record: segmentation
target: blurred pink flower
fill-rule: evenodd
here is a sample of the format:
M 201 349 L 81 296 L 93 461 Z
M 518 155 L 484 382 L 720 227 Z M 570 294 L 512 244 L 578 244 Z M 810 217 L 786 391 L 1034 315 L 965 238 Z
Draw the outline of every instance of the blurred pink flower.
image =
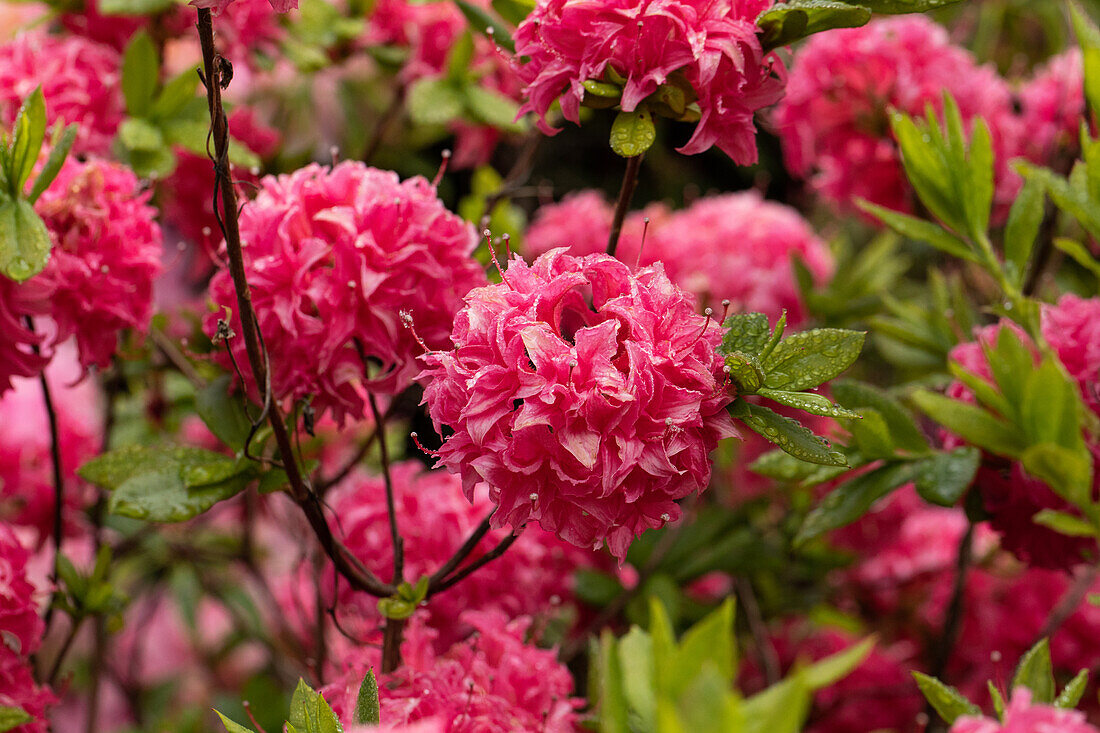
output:
M 587 554 L 536 527 L 529 528 L 503 555 L 447 591 L 427 601 L 427 623 L 438 631 L 437 648 L 442 651 L 470 631 L 457 622 L 464 609 L 498 610 L 507 616 L 545 616 L 572 597 L 572 574 L 577 567 L 586 564 Z M 398 521 L 405 545 L 404 575 L 412 582 L 439 569 L 494 508 L 479 486 L 472 503 L 463 496 L 461 482 L 455 475 L 444 471 L 428 471 L 417 461 L 407 461 L 391 466 Z M 383 478 L 354 474 L 333 492 L 331 503 L 346 545 L 366 566 L 386 581 L 392 578 L 392 554 Z M 380 620 L 374 601 L 343 587 L 340 596 L 342 612 L 358 604 L 360 612 L 377 625 Z M 466 562 L 472 561 L 489 551 L 508 534 L 503 530 L 492 531 L 478 544 Z M 325 573 L 326 583 L 333 574 Z
M 991 66 L 980 66 L 967 50 L 951 44 L 946 30 L 922 14 L 874 21 L 860 28 L 836 30 L 812 36 L 797 52 L 784 98 L 777 108 L 776 119 L 787 167 L 796 175 L 809 179 L 814 189 L 839 208 L 851 209 L 857 196 L 904 213 L 912 210 L 914 201 L 889 124 L 889 109 L 922 117 L 928 104 L 941 111 L 944 91 L 953 94 L 965 123 L 982 116 L 991 129 L 995 159 L 996 201 L 1002 205 L 1010 202 L 1021 182 L 1008 166 L 1009 158 L 1015 154 L 1021 132 L 1008 87 Z
M 562 115 L 580 125 L 579 110 L 585 94 L 584 81 L 603 80 L 608 69 L 626 79 L 620 108 L 630 113 L 671 78 L 682 79 L 692 91 L 702 113 L 691 140 L 678 151 L 687 154 L 701 153 L 715 144 L 739 165 L 757 161 L 754 112 L 777 102 L 782 94 L 785 72 L 782 63 L 773 55 L 763 53 L 757 34 L 756 17 L 773 4 L 768 0 L 722 0 L 714 3 L 697 0 L 602 0 L 598 2 L 569 2 L 565 0 L 540 0 L 515 33 L 517 73 L 525 84 L 522 112 L 536 112 L 540 128 L 547 134 L 556 134 L 546 118 L 553 101 L 560 100 Z
M 234 0 L 191 0 L 189 4 L 194 7 L 202 9 L 211 9 L 214 16 L 220 16 L 229 6 L 233 4 Z M 271 7 L 278 13 L 286 13 L 293 9 L 298 9 L 298 0 L 269 0 Z
M 963 716 L 956 720 L 949 733 L 1100 733 L 1100 729 L 1087 723 L 1084 713 L 1074 710 L 1068 710 L 1040 704 L 1033 705 L 1031 691 L 1025 687 L 1016 687 L 1004 711 L 1003 723 L 993 719 L 970 716 Z
M 1022 139 L 1022 153 L 1035 162 L 1044 165 L 1064 165 L 1065 162 L 1057 160 L 1058 154 L 1071 156 L 1079 149 L 1080 129 L 1085 116 L 1084 73 L 1080 48 L 1074 47 L 1054 57 L 1036 71 L 1020 90 L 1023 126 L 1027 133 Z
M 571 733 L 579 722 L 576 710 L 581 702 L 571 697 L 573 679 L 567 668 L 557 661 L 555 649 L 539 649 L 523 641 L 532 621 L 525 617 L 510 620 L 499 611 L 467 611 L 461 619 L 475 629 L 474 634 L 442 654 L 435 653 L 435 633 L 414 616 L 406 627 L 402 651 L 402 665 L 394 673 L 378 677 L 382 720 L 386 725 L 405 725 L 428 720 L 438 721 L 439 728 L 428 727 L 428 731 L 443 730 L 447 733 L 509 733 L 513 731 L 544 731 L 548 733 Z M 342 660 L 343 674 L 322 692 L 342 721 L 351 718 L 359 687 L 368 669 L 377 669 L 381 659 L 378 648 L 366 645 L 355 648 Z
M 0 396 L 12 387 L 14 377 L 35 377 L 49 361 L 50 352 L 43 353 L 45 337 L 31 330 L 25 320 L 26 316 L 37 317 L 49 314 L 49 289 L 43 284 L 32 279 L 29 283 L 18 284 L 4 276 L 0 275 Z
M 276 400 L 301 400 L 311 396 L 318 415 L 329 409 L 338 422 L 365 415 L 367 390 L 391 395 L 407 387 L 416 371 L 415 357 L 422 349 L 401 315 L 406 313 L 428 347 L 444 346 L 463 294 L 486 281 L 484 271 L 471 255 L 477 242 L 473 227 L 443 207 L 430 183 L 419 177 L 400 182 L 396 173 L 370 168 L 360 163 L 344 162 L 330 169 L 313 164 L 290 174 L 261 179 L 259 195 L 242 209 L 240 227 L 247 274 L 261 332 L 271 359 L 271 383 Z M 238 364 L 247 365 L 234 288 L 227 269 L 214 276 L 209 291 L 218 309 L 203 321 L 209 335 L 229 309 L 236 337 L 229 340 Z M 220 348 L 217 359 L 228 368 L 227 352 Z M 244 367 L 251 388 L 251 371 Z
M 46 103 L 48 127 L 59 121 L 78 124 L 73 154 L 109 154 L 112 139 L 124 113 L 120 82 L 120 59 L 116 50 L 78 36 L 66 35 L 52 35 L 40 30 L 26 31 L 0 47 L 0 124 L 11 126 L 22 103 L 40 85 Z
M 715 352 L 721 329 L 708 318 L 696 314 L 692 300 L 668 281 L 659 265 L 634 271 L 605 254 L 577 258 L 553 249 L 528 265 L 516 256 L 504 274 L 505 282 L 471 291 L 455 321 L 452 351 L 433 351 L 423 357 L 428 366 L 418 378 L 425 383 L 424 400 L 438 432 L 446 426 L 454 430 L 437 454 L 442 464 L 461 475 L 468 498 L 479 481 L 487 482 L 494 505 L 493 526 L 518 529 L 531 520 L 581 548 L 605 543 L 621 561 L 635 535 L 680 517 L 677 500 L 706 488 L 710 475 L 709 455 L 719 439 L 736 433 L 725 408 L 731 398 L 724 386 L 721 358 Z
M 526 252 L 532 258 L 552 249 L 566 247 L 570 255 L 579 256 L 602 253 L 606 249 L 614 213 L 611 206 L 600 191 L 588 189 L 569 193 L 559 202 L 543 205 L 538 210 L 524 237 Z M 642 263 L 652 263 L 653 257 L 645 258 L 645 251 L 657 229 L 661 227 L 672 213 L 664 204 L 656 202 L 648 205 L 642 210 L 629 212 L 624 221 L 616 256 L 620 260 L 629 264 L 637 262 L 639 249 L 643 244 L 643 233 L 645 237 Z M 650 219 L 648 227 L 645 222 L 646 217 Z

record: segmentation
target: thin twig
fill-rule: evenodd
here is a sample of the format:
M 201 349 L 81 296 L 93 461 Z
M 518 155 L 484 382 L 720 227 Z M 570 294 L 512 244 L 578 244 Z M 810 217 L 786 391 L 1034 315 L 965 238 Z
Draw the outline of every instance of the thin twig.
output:
M 606 251 L 609 256 L 615 256 L 625 217 L 630 205 L 637 183 L 643 156 L 642 154 L 627 158 L 623 179 L 616 205 Z
M 150 328 L 149 336 L 154 344 L 177 370 L 195 387 L 200 389 L 206 385 L 206 381 L 198 372 L 178 347 L 163 332 L 155 328 Z
M 267 387 L 270 379 L 246 276 L 238 222 L 238 204 L 235 190 L 230 177 L 228 155 L 228 123 L 221 99 L 222 78 L 221 73 L 222 62 L 215 52 L 211 10 L 199 8 L 197 26 L 203 57 L 202 81 L 206 89 L 214 150 L 215 190 L 221 195 L 221 212 L 214 206 L 225 238 L 229 268 L 236 292 L 241 328 L 249 363 L 255 383 Z M 271 404 L 267 416 L 287 477 L 291 495 L 304 512 L 323 549 L 352 587 L 380 597 L 392 595 L 395 590 L 391 584 L 383 583 L 367 569 L 334 537 L 325 517 L 321 503 L 304 478 L 295 460 L 291 440 L 277 405 Z M 265 388 L 265 407 L 271 392 Z
M 1032 646 L 1040 640 L 1045 638 L 1049 639 L 1077 609 L 1086 595 L 1092 587 L 1100 573 L 1100 568 L 1094 565 L 1083 571 L 1077 578 L 1073 585 L 1067 590 L 1053 610 L 1035 639 Z
M 74 619 L 69 631 L 65 638 L 45 679 L 45 683 L 52 686 L 55 682 L 63 661 L 73 642 L 78 632 L 82 626 L 83 618 L 78 619 Z
M 390 126 L 399 116 L 405 101 L 407 93 L 407 85 L 401 84 L 395 93 L 393 98 L 380 118 L 366 146 L 361 158 L 364 163 L 369 163 L 380 147 Z
M 393 550 L 393 574 L 392 583 L 396 585 L 403 581 L 404 546 L 399 530 L 388 450 L 384 437 L 378 441 L 380 454 L 386 498 L 387 511 Z M 368 400 L 376 426 L 375 431 L 379 435 L 384 436 L 385 430 L 384 418 L 378 407 L 373 393 L 368 393 Z
M 946 613 L 944 624 L 938 646 L 933 651 L 933 658 L 931 666 L 931 676 L 942 680 L 961 627 L 963 604 L 967 575 L 972 562 L 974 525 L 971 521 L 959 543 L 956 560 L 952 592 Z M 924 709 L 930 720 L 936 720 L 937 712 L 929 705 Z
M 518 538 L 525 528 L 521 526 L 517 531 L 507 536 L 490 551 L 459 570 L 449 577 L 441 581 L 437 586 L 434 592 L 436 594 L 443 592 L 456 584 L 490 562 L 500 557 Z
M 496 191 L 486 197 L 479 222 L 490 216 L 493 210 L 500 201 L 514 194 L 527 181 L 533 166 L 534 158 L 540 143 L 545 136 L 539 130 L 532 130 L 528 135 L 514 163 Z
M 444 565 L 439 568 L 430 578 L 428 591 L 429 595 L 438 588 L 439 584 L 465 560 L 490 529 L 491 513 L 478 526 L 470 535 L 463 544 Z
M 750 581 L 746 578 L 738 577 L 735 581 L 738 596 L 745 611 L 746 617 L 768 686 L 774 685 L 779 682 L 781 673 L 779 660 L 775 649 L 768 637 L 767 631 L 759 605 Z

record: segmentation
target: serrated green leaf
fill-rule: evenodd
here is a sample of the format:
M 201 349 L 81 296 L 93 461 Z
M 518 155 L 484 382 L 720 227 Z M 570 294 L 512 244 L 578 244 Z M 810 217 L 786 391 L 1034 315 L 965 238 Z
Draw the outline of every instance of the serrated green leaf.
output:
M 224 443 L 237 451 L 242 450 L 251 430 L 251 422 L 245 410 L 243 398 L 239 393 L 230 395 L 230 387 L 232 380 L 229 375 L 222 375 L 197 391 L 195 397 L 196 412 L 213 434 Z
M 783 339 L 762 362 L 765 375 L 764 383 L 768 388 L 791 391 L 800 391 L 814 388 L 837 376 L 845 370 L 858 358 L 866 336 L 866 332 L 824 328 L 800 332 Z
M 21 708 L 9 706 L 0 706 L 0 733 L 6 733 L 11 730 L 35 719 Z
M 906 238 L 926 243 L 954 257 L 974 262 L 980 261 L 978 257 L 963 240 L 934 223 L 885 208 L 859 198 L 856 203 L 861 210 L 877 218 L 894 231 Z
M 462 88 L 451 80 L 446 78 L 425 78 L 417 81 L 410 87 L 407 102 L 410 115 L 415 123 L 427 125 L 444 124 L 461 116 L 465 103 L 465 97 Z
M 914 670 L 912 674 L 921 692 L 929 703 L 949 726 L 958 718 L 964 716 L 981 716 L 981 710 L 953 687 L 947 685 L 935 678 Z
M 969 443 L 999 455 L 1011 458 L 1019 458 L 1026 447 L 1021 438 L 1011 426 L 977 406 L 953 400 L 942 395 L 918 389 L 912 396 L 913 403 L 922 411 L 934 420 Z
M 741 394 L 754 394 L 760 387 L 764 378 L 760 364 L 755 357 L 741 353 L 732 353 L 726 356 L 725 363 L 729 370 L 729 374 Z
M 1021 658 L 1012 682 L 1011 689 L 1015 690 L 1019 686 L 1027 687 L 1031 692 L 1033 701 L 1037 704 L 1050 704 L 1054 701 L 1056 690 L 1048 640 L 1044 638 L 1038 642 Z
M 794 540 L 795 546 L 800 545 L 829 531 L 848 525 L 863 516 L 875 502 L 913 479 L 914 471 L 908 463 L 886 465 L 859 475 L 837 486 L 807 515 Z
M 28 201 L 33 204 L 49 186 L 56 177 L 62 167 L 75 140 L 78 127 L 75 123 L 61 128 L 58 122 L 51 137 L 50 152 L 27 197 Z
M 953 506 L 959 501 L 973 482 L 980 464 L 981 452 L 975 448 L 966 446 L 920 459 L 913 464 L 915 486 L 918 493 L 924 500 L 930 503 L 948 507 Z
M 1009 281 L 1017 287 L 1022 286 L 1028 267 L 1028 263 L 1043 219 L 1045 198 L 1042 184 L 1037 179 L 1028 179 L 1011 207 L 1004 234 L 1005 263 Z
M 792 0 L 786 3 L 774 6 L 760 15 L 756 22 L 761 31 L 761 43 L 766 51 L 790 44 L 815 33 L 838 28 L 850 28 L 865 25 L 871 19 L 871 12 L 868 8 L 854 3 L 836 2 L 832 0 Z
M 353 720 L 358 725 L 378 725 L 380 721 L 380 706 L 378 686 L 373 670 L 369 668 L 359 688 Z
M 742 399 L 737 399 L 730 408 L 731 415 L 739 419 L 756 432 L 788 453 L 802 460 L 823 465 L 836 466 L 847 466 L 847 460 L 843 454 L 832 449 L 828 443 L 795 420 L 780 415 L 765 407 L 749 403 Z
M 730 354 L 738 352 L 751 355 L 758 356 L 763 350 L 768 341 L 771 331 L 768 321 L 767 316 L 761 313 L 741 313 L 730 315 L 723 324 L 724 332 L 722 341 L 718 349 L 720 354 Z
M 892 445 L 900 450 L 916 453 L 926 452 L 929 448 L 929 444 L 911 415 L 900 403 L 886 392 L 875 386 L 860 382 L 842 379 L 831 383 L 830 390 L 835 400 L 841 405 L 857 412 L 864 412 L 866 408 L 871 408 L 882 418 L 887 428 Z
M 121 84 L 126 104 L 126 111 L 132 117 L 145 117 L 151 110 L 155 92 L 159 83 L 160 65 L 156 47 L 148 33 L 143 30 L 135 34 L 124 51 Z
M 766 388 L 759 388 L 756 394 L 786 406 L 795 408 L 814 415 L 836 418 L 861 419 L 861 414 L 836 405 L 820 394 L 774 390 Z
M 46 226 L 28 201 L 21 199 L 8 199 L 0 203 L 0 274 L 18 282 L 22 282 L 42 271 L 49 259 L 51 247 L 51 240 Z
M 630 112 L 622 111 L 617 114 L 612 124 L 610 135 L 610 146 L 615 153 L 625 158 L 634 157 L 642 154 L 652 146 L 656 139 L 656 130 L 653 119 L 652 113 L 642 107 Z
M 1079 671 L 1077 675 L 1065 686 L 1053 703 L 1053 706 L 1064 709 L 1071 709 L 1075 708 L 1082 698 L 1087 686 L 1089 675 L 1089 670 L 1085 668 Z

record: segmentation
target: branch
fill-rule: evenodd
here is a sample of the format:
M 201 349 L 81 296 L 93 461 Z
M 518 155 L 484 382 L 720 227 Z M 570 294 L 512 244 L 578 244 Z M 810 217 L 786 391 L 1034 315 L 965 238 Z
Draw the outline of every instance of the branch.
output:
M 491 514 L 481 522 L 449 560 L 432 575 L 429 581 L 428 595 L 430 595 L 438 588 L 439 584 L 465 560 L 490 529 Z
M 456 572 L 450 577 L 440 582 L 432 595 L 445 591 L 490 562 L 500 557 L 518 538 L 525 528 L 521 527 L 516 532 L 507 536 L 493 549 Z
M 616 206 L 610 234 L 606 251 L 608 255 L 615 257 L 625 217 L 630 205 L 637 183 L 643 155 L 637 155 L 628 158 L 621 187 Z

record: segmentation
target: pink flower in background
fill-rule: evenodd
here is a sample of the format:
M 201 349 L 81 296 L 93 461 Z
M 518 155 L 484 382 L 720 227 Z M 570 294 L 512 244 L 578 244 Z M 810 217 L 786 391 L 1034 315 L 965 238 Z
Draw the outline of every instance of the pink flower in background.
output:
M 553 249 L 528 265 L 517 257 L 511 261 L 503 283 L 473 290 L 455 321 L 452 351 L 434 351 L 424 356 L 427 367 L 418 378 L 425 383 L 424 400 L 438 431 L 454 430 L 437 454 L 442 464 L 461 475 L 468 498 L 478 482 L 487 482 L 494 505 L 493 525 L 519 528 L 531 520 L 577 546 L 592 547 L 607 541 L 613 554 L 621 560 L 634 536 L 680 517 L 677 500 L 705 488 L 710 478 L 709 455 L 721 437 L 736 434 L 725 407 L 730 400 L 716 347 L 721 335 L 719 325 L 696 313 L 691 299 L 668 281 L 659 265 L 634 271 L 605 254 L 577 258 Z
M 800 259 L 819 284 L 829 279 L 833 270 L 832 256 L 827 247 L 795 209 L 765 200 L 755 191 L 701 198 L 684 210 L 673 213 L 653 231 L 643 253 L 643 262 L 661 261 L 670 279 L 684 290 L 695 294 L 701 307 L 710 307 L 720 313 L 722 299 L 731 300 L 731 312 L 762 312 L 774 322 L 786 308 L 789 326 L 801 326 L 806 315 L 792 267 L 794 258 Z
M 418 335 L 432 348 L 446 344 L 454 315 L 468 289 L 485 283 L 485 273 L 471 255 L 477 243 L 473 227 L 443 207 L 430 183 L 419 177 L 401 182 L 396 173 L 370 168 L 360 163 L 344 162 L 331 169 L 314 164 L 287 175 L 264 177 L 258 197 L 243 207 L 240 226 L 247 275 L 260 328 L 271 357 L 273 393 L 278 400 L 300 400 L 311 396 L 318 414 L 330 409 L 338 422 L 365 415 L 367 390 L 390 395 L 407 387 L 416 371 L 415 356 L 423 350 L 401 316 L 408 313 Z M 218 309 L 204 320 L 206 332 L 213 335 L 226 307 L 232 312 L 233 331 L 241 333 L 235 293 L 229 272 L 223 269 L 211 280 L 210 293 Z M 243 339 L 239 335 L 229 341 L 239 365 L 247 363 Z M 221 348 L 217 358 L 228 367 L 226 352 Z
M 970 716 L 963 716 L 956 720 L 949 733 L 1100 733 L 1100 729 L 1088 724 L 1084 713 L 1074 710 L 1067 710 L 1048 705 L 1038 704 L 1033 705 L 1031 691 L 1025 687 L 1016 687 L 1004 711 L 1003 723 L 993 719 Z
M 721 0 L 713 3 L 700 0 L 601 0 L 597 2 L 569 2 L 565 0 L 540 0 L 515 33 L 517 72 L 525 85 L 522 112 L 536 112 L 540 127 L 547 135 L 556 133 L 545 117 L 554 101 L 559 99 L 563 116 L 580 125 L 579 111 L 585 92 L 584 81 L 602 80 L 609 69 L 626 80 L 621 101 L 622 110 L 631 112 L 675 74 L 686 82 L 696 97 L 702 115 L 690 141 L 678 150 L 688 155 L 703 152 L 715 144 L 739 165 L 756 162 L 754 112 L 778 102 L 783 90 L 785 71 L 777 57 L 763 52 L 757 36 L 756 17 L 771 5 L 770 0 Z
M 36 317 L 46 315 L 49 309 L 47 287 L 33 281 L 20 285 L 0 275 L 0 396 L 12 387 L 13 378 L 36 376 L 49 361 L 49 353 L 41 353 L 44 346 L 44 336 L 31 330 L 25 321 L 26 316 Z
M 155 208 L 148 204 L 151 193 L 143 190 L 137 177 L 125 166 L 101 160 L 80 161 L 70 157 L 49 189 L 36 202 L 36 209 L 50 231 L 53 247 L 47 267 L 34 278 L 50 287 L 50 314 L 57 326 L 56 341 L 75 336 L 82 365 L 106 367 L 117 349 L 119 333 L 125 329 L 145 330 L 152 314 L 152 284 L 162 270 L 162 238 Z
M 191 0 L 190 5 L 197 8 L 204 9 L 211 9 L 214 16 L 220 16 L 229 6 L 233 4 L 234 0 Z M 286 13 L 293 9 L 298 9 L 298 0 L 269 0 L 271 7 L 278 13 Z
M 524 237 L 526 251 L 532 258 L 553 249 L 565 247 L 571 255 L 578 256 L 601 253 L 606 250 L 614 214 L 612 207 L 598 190 L 585 189 L 567 194 L 560 202 L 540 206 Z M 637 263 L 639 247 L 643 247 L 643 263 L 648 264 L 654 260 L 644 253 L 657 229 L 661 227 L 672 213 L 663 203 L 655 202 L 648 205 L 642 210 L 629 212 L 625 218 L 616 255 L 618 259 L 629 264 Z M 645 218 L 650 220 L 647 228 Z
M 48 417 L 39 380 L 25 378 L 13 380 L 13 389 L 0 397 L 0 521 L 35 528 L 39 545 L 53 534 L 55 496 Z M 70 345 L 61 349 L 46 370 L 58 423 L 65 490 L 63 500 L 65 529 L 75 531 L 79 526 L 80 512 L 90 501 L 88 488 L 75 474 L 76 469 L 100 451 L 102 423 L 98 390 L 91 379 L 75 384 L 83 372 Z
M 453 588 L 427 601 L 427 623 L 438 631 L 437 649 L 444 649 L 469 631 L 457 623 L 463 609 L 498 610 L 508 616 L 546 616 L 572 597 L 572 573 L 586 563 L 587 554 L 536 527 L 529 528 L 502 556 Z M 405 546 L 404 577 L 414 580 L 437 571 L 494 508 L 482 490 L 477 491 L 472 503 L 463 496 L 461 482 L 456 475 L 443 471 L 428 471 L 417 461 L 407 461 L 391 466 L 398 520 Z M 366 566 L 386 581 L 392 578 L 392 555 L 383 478 L 354 474 L 334 491 L 330 500 L 345 544 Z M 341 587 L 341 609 L 351 609 L 359 602 L 360 610 L 374 626 L 380 623 L 374 600 Z M 473 560 L 489 551 L 508 534 L 503 529 L 490 532 L 477 546 L 468 559 Z M 326 583 L 333 574 L 325 573 Z
M 1054 165 L 1061 162 L 1056 159 L 1059 154 L 1072 155 L 1079 147 L 1080 128 L 1085 115 L 1084 73 L 1080 49 L 1074 47 L 1051 59 L 1036 71 L 1020 90 L 1023 126 L 1027 134 L 1022 137 L 1022 153 L 1035 162 L 1044 165 Z
M 1100 417 L 1100 298 L 1085 299 L 1070 293 L 1062 296 L 1055 305 L 1043 304 L 1041 312 L 1041 330 L 1043 337 L 1053 349 L 1071 377 L 1075 378 L 1086 406 Z
M 124 112 L 120 83 L 120 58 L 115 50 L 78 36 L 57 36 L 37 30 L 22 33 L 13 40 L 0 46 L 0 123 L 7 127 L 13 122 L 22 102 L 40 85 L 46 102 L 48 127 L 59 120 L 66 124 L 75 123 L 79 126 L 72 153 L 106 155 Z
M 775 112 L 786 165 L 794 174 L 807 178 L 817 192 L 840 208 L 851 209 L 857 196 L 899 211 L 912 211 L 913 199 L 889 125 L 888 111 L 891 107 L 910 115 L 923 116 L 928 103 L 941 110 L 944 91 L 953 94 L 965 123 L 982 116 L 991 129 L 995 159 L 996 201 L 1002 205 L 1010 202 L 1020 182 L 1007 163 L 1016 152 L 1020 131 L 1008 87 L 992 67 L 979 66 L 969 51 L 951 44 L 946 30 L 922 14 L 877 20 L 861 28 L 836 30 L 812 36 L 797 53 L 784 98 Z
M 35 685 L 29 660 L 39 647 L 45 629 L 33 598 L 36 589 L 25 577 L 28 553 L 8 525 L 0 522 L 0 707 L 17 707 L 29 714 L 34 720 L 13 729 L 14 733 L 46 733 L 47 727 L 44 717 L 46 708 L 54 702 L 54 697 L 48 688 Z
M 388 725 L 407 725 L 427 720 L 438 721 L 439 729 L 451 733 L 508 733 L 512 731 L 544 731 L 548 733 L 566 733 L 576 730 L 578 700 L 571 697 L 573 680 L 567 668 L 557 661 L 555 650 L 538 648 L 523 642 L 532 621 L 525 617 L 510 620 L 498 611 L 468 611 L 461 618 L 476 631 L 443 654 L 436 654 L 435 632 L 424 626 L 418 616 L 409 621 L 402 646 L 402 665 L 392 674 L 379 676 L 381 719 Z M 368 669 L 378 669 L 380 658 L 378 648 L 366 645 L 355 648 L 342 660 L 343 671 L 339 678 L 321 691 L 342 721 L 350 719 L 361 682 Z

